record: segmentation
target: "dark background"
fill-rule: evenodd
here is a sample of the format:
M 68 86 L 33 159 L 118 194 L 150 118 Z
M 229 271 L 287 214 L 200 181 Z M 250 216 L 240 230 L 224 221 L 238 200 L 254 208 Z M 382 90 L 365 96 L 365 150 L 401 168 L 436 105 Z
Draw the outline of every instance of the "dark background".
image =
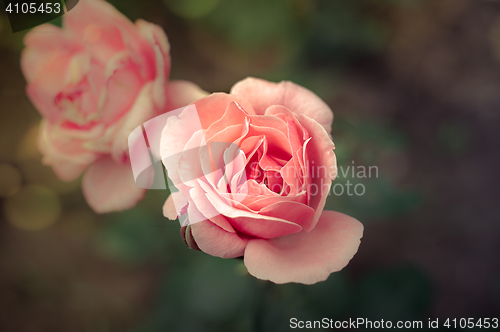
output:
M 440 319 L 441 331 L 446 318 L 500 318 L 500 237 L 498 131 L 500 100 L 500 1 L 462 0 L 139 0 L 110 1 L 132 20 L 140 18 L 163 26 L 171 42 L 172 79 L 190 79 L 209 92 L 228 91 L 234 83 L 250 75 L 275 81 L 291 80 L 314 91 L 329 104 L 335 115 L 332 134 L 335 142 L 339 166 L 378 166 L 378 176 L 367 179 L 339 177 L 334 183 L 362 183 L 366 189 L 364 196 L 330 195 L 327 207 L 357 217 L 366 227 L 359 251 L 343 271 L 332 274 L 328 280 L 311 286 L 293 284 L 276 285 L 249 277 L 241 261 L 220 259 L 186 248 L 180 239 L 178 223 L 166 220 L 160 210 L 168 192 L 149 191 L 145 200 L 132 210 L 104 215 L 93 214 L 82 197 L 79 180 L 68 184 L 58 180 L 49 167 L 42 166 L 35 142 L 40 116 L 24 95 L 25 81 L 18 66 L 24 32 L 12 34 L 5 13 L 0 16 L 0 332 L 48 331 L 286 331 L 293 316 L 300 320 L 364 318 L 375 320 L 417 320 Z

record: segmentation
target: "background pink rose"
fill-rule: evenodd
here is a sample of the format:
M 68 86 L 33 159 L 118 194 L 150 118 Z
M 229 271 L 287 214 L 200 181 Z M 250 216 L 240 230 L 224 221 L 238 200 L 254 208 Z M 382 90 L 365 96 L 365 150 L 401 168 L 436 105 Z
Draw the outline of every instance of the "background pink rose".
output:
M 187 215 L 188 227 L 182 230 L 186 244 L 212 255 L 225 258 L 244 256 L 244 261 L 249 273 L 260 279 L 270 280 L 276 283 L 297 282 L 309 284 L 324 280 L 333 272 L 342 269 L 357 251 L 363 231 L 363 224 L 348 216 L 334 211 L 323 211 L 332 180 L 336 177 L 336 161 L 333 142 L 329 136 L 333 115 L 328 106 L 312 92 L 291 82 L 273 83 L 258 79 L 248 78 L 234 85 L 230 94 L 216 93 L 194 102 L 198 120 L 189 111 L 195 108 L 189 105 L 178 117 L 170 117 L 163 131 L 161 145 L 162 157 L 170 178 L 178 190 L 165 203 L 164 214 L 173 220 L 179 215 Z M 227 143 L 227 148 L 217 148 L 220 143 Z
M 152 117 L 168 110 L 182 106 L 196 99 L 201 90 L 189 82 L 168 82 L 170 67 L 169 43 L 163 29 L 140 19 L 134 24 L 104 0 L 86 0 L 81 2 L 72 10 L 63 16 L 63 29 L 47 24 L 37 27 L 28 33 L 24 39 L 25 47 L 21 59 L 22 70 L 27 81 L 27 94 L 43 117 L 39 137 L 39 147 L 43 154 L 44 163 L 51 166 L 60 178 L 67 181 L 75 179 L 87 169 L 82 184 L 85 197 L 92 208 L 97 212 L 106 212 L 130 208 L 143 197 L 145 191 L 134 184 L 128 154 L 127 138 L 130 131 Z

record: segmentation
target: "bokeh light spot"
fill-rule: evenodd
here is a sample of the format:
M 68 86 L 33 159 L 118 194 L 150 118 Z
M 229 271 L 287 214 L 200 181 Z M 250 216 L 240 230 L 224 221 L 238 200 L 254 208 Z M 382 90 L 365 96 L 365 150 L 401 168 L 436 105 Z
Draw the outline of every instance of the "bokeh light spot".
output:
M 7 199 L 4 203 L 4 213 L 8 221 L 17 228 L 28 231 L 36 231 L 44 229 L 55 223 L 58 219 L 61 213 L 61 204 L 59 198 L 55 192 L 46 187 L 38 185 L 29 185 L 24 187 L 17 193 Z
M 26 160 L 32 158 L 41 158 L 41 154 L 38 147 L 37 142 L 39 131 L 39 123 L 37 123 L 29 129 L 21 140 L 18 146 L 17 155 L 17 160 L 20 161 Z
M 0 166 L 0 197 L 8 197 L 13 195 L 18 192 L 21 186 L 22 181 L 22 177 L 20 171 L 12 165 L 3 162 Z

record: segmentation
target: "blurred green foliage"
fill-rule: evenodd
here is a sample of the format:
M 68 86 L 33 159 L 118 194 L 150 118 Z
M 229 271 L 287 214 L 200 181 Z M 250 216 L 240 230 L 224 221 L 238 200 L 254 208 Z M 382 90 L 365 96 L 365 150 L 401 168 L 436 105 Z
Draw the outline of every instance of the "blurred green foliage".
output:
M 327 208 L 342 211 L 357 218 L 362 221 L 386 219 L 390 217 L 401 215 L 417 208 L 422 204 L 422 198 L 416 187 L 401 188 L 393 178 L 389 170 L 379 163 L 384 156 L 399 153 L 403 153 L 408 149 L 409 141 L 405 134 L 375 121 L 352 124 L 346 118 L 336 117 L 333 127 L 333 137 L 336 144 L 336 151 L 338 170 L 338 178 L 333 182 L 334 186 L 338 184 L 340 188 L 344 188 L 343 193 L 339 195 L 331 195 L 327 202 Z M 363 195 L 357 195 L 352 188 L 351 195 L 346 194 L 347 181 L 354 186 L 359 184 L 364 186 L 365 190 Z M 339 188 L 338 193 L 342 193 Z M 359 189 L 358 193 L 363 192 Z

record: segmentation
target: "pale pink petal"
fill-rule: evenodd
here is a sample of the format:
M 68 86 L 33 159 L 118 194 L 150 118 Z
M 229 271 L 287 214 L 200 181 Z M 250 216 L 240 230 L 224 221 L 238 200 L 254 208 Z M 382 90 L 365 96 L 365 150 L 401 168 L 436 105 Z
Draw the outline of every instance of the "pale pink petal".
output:
M 56 50 L 59 51 L 73 51 L 76 47 L 76 43 L 65 33 L 63 29 L 51 24 L 43 24 L 35 27 L 26 34 L 23 41 L 25 46 L 28 48 L 33 48 L 39 50 L 39 51 L 52 52 Z
M 72 180 L 80 175 L 79 169 L 83 170 L 90 164 L 96 160 L 97 154 L 82 148 L 82 141 L 66 135 L 68 133 L 59 127 L 50 124 L 47 120 L 43 119 L 41 122 L 39 134 L 37 140 L 37 145 L 43 155 L 43 162 L 47 165 L 56 166 L 55 170 L 58 175 L 60 174 L 63 180 Z M 62 169 L 68 164 L 72 164 L 75 167 L 71 169 Z M 58 169 L 57 165 L 62 165 Z
M 293 282 L 307 284 L 313 284 L 320 281 L 326 280 L 331 273 L 338 271 L 345 267 L 358 249 L 363 232 L 363 225 L 355 219 L 341 213 L 332 211 L 324 211 L 315 228 L 310 233 L 302 232 L 270 240 L 258 239 L 249 240 L 244 256 L 244 261 L 249 273 L 257 278 L 274 282 L 279 284 Z
M 235 102 L 242 109 L 247 113 L 251 115 L 255 114 L 252 106 L 249 102 L 242 98 L 224 93 L 214 93 L 206 97 L 198 100 L 193 103 L 196 107 L 201 124 L 203 129 L 207 129 L 210 125 L 221 118 L 225 112 L 228 106 L 231 102 Z
M 206 163 L 210 164 L 209 156 L 200 154 L 200 151 L 205 150 L 202 147 L 206 146 L 202 130 L 197 132 L 190 138 L 178 160 L 178 164 L 173 171 L 178 173 L 180 182 L 184 185 L 191 187 L 195 186 L 197 182 L 196 180 L 203 177 L 203 171 L 202 164 Z M 169 163 L 164 163 L 166 166 L 168 171 L 170 172 Z M 177 181 L 172 183 L 177 186 Z M 174 175 L 171 179 L 175 179 L 175 172 Z
M 281 121 L 285 122 L 285 133 L 287 133 L 288 138 L 291 150 L 295 152 L 299 150 L 302 146 L 308 135 L 305 135 L 305 130 L 295 117 L 292 112 L 283 106 L 274 105 L 266 109 L 266 114 L 272 114 L 271 118 L 272 117 L 279 118 L 275 115 L 280 114 L 285 115 L 285 120 Z M 287 171 L 294 170 L 293 174 L 287 174 L 292 175 L 296 180 L 292 182 L 303 182 L 301 178 L 297 176 L 301 167 L 302 155 L 298 159 L 296 153 L 293 153 L 292 163 L 287 163 Z
M 86 1 L 79 2 L 77 6 L 69 12 L 63 16 L 63 23 L 65 28 L 69 28 L 73 30 L 73 32 L 78 32 L 83 33 L 86 26 L 91 23 L 105 27 L 124 26 L 130 29 L 134 29 L 133 24 L 122 14 L 119 11 L 106 1 L 102 0 L 84 0 Z
M 167 86 L 166 97 L 167 95 L 167 102 L 166 111 L 174 110 L 185 106 L 209 95 L 209 93 L 203 90 L 197 85 L 191 82 L 182 80 L 175 80 L 169 82 Z
M 287 136 L 279 130 L 272 127 L 257 126 L 250 124 L 248 136 L 258 136 L 256 137 L 263 136 L 264 138 L 264 145 L 268 147 L 269 152 L 273 158 L 277 158 L 285 160 L 289 160 L 291 156 L 292 151 L 291 151 Z
M 229 126 L 218 132 L 214 135 L 209 138 L 212 145 L 219 143 L 227 143 L 229 144 L 233 142 L 235 144 L 247 134 L 249 129 L 248 122 L 244 124 L 238 124 Z M 223 160 L 220 161 L 223 162 Z
M 235 102 L 231 101 L 227 106 L 225 112 L 221 118 L 210 125 L 207 129 L 205 135 L 207 139 L 207 142 L 211 140 L 212 136 L 220 132 L 230 126 L 238 125 L 242 125 L 249 120 L 247 115 Z M 217 140 L 217 142 L 232 142 L 235 140 L 225 141 L 221 141 Z
M 311 195 L 310 206 L 316 210 L 314 221 L 312 227 L 314 226 L 324 208 L 327 196 L 331 186 L 331 181 L 335 179 L 337 172 L 336 158 L 334 151 L 335 145 L 325 130 L 317 122 L 303 114 L 298 114 L 299 121 L 312 137 L 306 144 L 304 153 L 311 162 L 308 166 L 311 175 L 309 192 L 315 191 L 316 195 Z M 313 160 L 315 163 L 311 164 Z
M 227 219 L 219 213 L 209 201 L 206 196 L 206 194 L 198 185 L 190 190 L 190 195 L 194 203 L 193 203 L 201 214 L 208 220 L 215 224 L 227 232 L 231 233 L 235 233 L 235 230 Z M 192 224 L 205 220 L 195 220 L 190 216 L 189 222 Z
M 68 65 L 71 60 L 71 56 L 62 53 L 49 58 L 37 72 L 37 75 L 32 77 L 32 81 L 28 85 L 26 89 L 26 93 L 34 105 L 43 116 L 53 122 L 62 121 L 63 111 L 56 105 L 55 100 L 59 93 L 65 89 L 64 80 L 66 76 Z
M 248 208 L 257 212 L 266 207 L 278 202 L 295 202 L 305 204 L 306 200 L 306 193 L 307 192 L 303 191 L 295 195 L 281 196 L 267 196 L 263 195 L 255 197 L 249 197 L 249 199 L 242 202 L 242 204 L 246 205 Z
M 54 172 L 61 180 L 69 182 L 74 180 L 80 176 L 84 171 L 87 167 L 87 165 L 71 164 L 73 163 L 64 162 L 60 161 L 51 165 Z
M 163 215 L 167 218 L 171 220 L 173 220 L 177 219 L 178 215 L 174 202 L 173 196 L 171 195 L 169 195 L 163 206 Z
M 202 221 L 191 225 L 192 234 L 199 248 L 203 251 L 213 256 L 225 258 L 232 258 L 242 256 L 245 250 L 248 240 L 239 236 L 237 233 L 227 232 L 215 224 L 207 220 L 208 221 Z
M 235 84 L 231 89 L 231 93 L 246 99 L 252 104 L 257 114 L 263 115 L 268 107 L 274 105 L 281 105 L 286 107 L 291 111 L 297 114 L 304 114 L 320 123 L 329 134 L 333 120 L 333 113 L 324 101 L 311 91 L 292 82 L 287 81 L 283 81 L 279 83 L 270 82 L 265 80 L 249 77 Z
M 84 43 L 86 51 L 92 55 L 94 60 L 98 61 L 102 64 L 106 64 L 111 59 L 119 52 L 126 49 L 130 43 L 141 43 L 142 38 L 134 25 L 123 15 L 110 4 L 102 0 L 86 0 L 80 2 L 75 8 L 63 16 L 63 28 L 68 30 L 73 35 L 73 39 Z M 143 46 L 149 45 L 149 58 L 154 59 L 154 51 L 152 45 L 146 41 L 142 41 Z
M 288 196 L 292 196 L 297 195 L 305 190 L 304 183 L 306 180 L 301 176 L 300 163 L 295 160 L 298 158 L 294 158 L 291 160 L 281 168 L 280 173 L 285 185 L 289 188 Z M 308 204 L 307 198 L 304 203 Z
M 153 82 L 150 82 L 145 84 L 139 93 L 128 113 L 120 119 L 120 123 L 115 124 L 120 127 L 114 138 L 112 149 L 112 157 L 118 162 L 123 162 L 124 159 L 128 151 L 128 137 L 135 128 L 151 118 L 154 114 L 154 107 L 152 97 Z
M 308 206 L 304 204 L 299 202 L 289 201 L 281 201 L 269 205 L 260 210 L 258 214 L 268 216 L 279 218 L 295 223 L 299 225 L 304 229 L 310 230 L 314 215 L 315 214 L 315 210 Z
M 140 95 L 142 86 L 144 88 L 144 82 L 136 64 L 132 62 L 128 57 L 115 63 L 109 62 L 106 71 L 111 73 L 107 80 L 104 88 L 103 95 L 99 109 L 101 116 L 100 120 L 105 124 L 111 124 L 117 121 L 118 119 L 126 114 L 128 115 L 137 109 L 132 108 L 135 102 Z M 145 113 L 150 116 L 154 115 L 151 109 L 150 113 Z M 151 94 L 146 97 L 151 98 L 152 92 L 147 92 Z M 141 112 L 147 112 L 142 109 Z M 112 66 L 111 70 L 108 66 Z
M 200 185 L 206 193 L 206 196 L 217 212 L 226 217 L 235 229 L 243 233 L 248 235 L 267 239 L 286 235 L 302 231 L 302 227 L 292 222 L 280 218 L 267 216 L 255 213 L 247 209 L 236 208 L 226 203 L 215 191 L 202 181 L 198 181 Z
M 123 210 L 131 208 L 145 196 L 145 190 L 141 188 L 135 183 L 130 163 L 116 163 L 109 155 L 101 158 L 93 164 L 91 166 L 84 175 L 82 185 L 84 195 L 88 203 L 96 213 L 104 213 Z
M 168 117 L 166 124 L 161 134 L 160 147 L 160 156 L 168 172 L 168 176 L 175 186 L 180 190 L 179 186 L 184 184 L 181 180 L 179 172 L 179 163 L 185 149 L 193 149 L 198 148 L 206 144 L 199 120 L 198 115 L 194 106 L 187 106 L 178 117 L 174 116 Z M 182 127 L 182 131 L 177 129 Z
M 190 199 L 182 194 L 182 193 L 174 190 L 169 196 L 163 207 L 164 216 L 171 220 L 174 220 L 178 218 L 183 215 L 185 215 L 188 209 Z M 187 222 L 183 218 L 182 222 Z M 181 225 L 185 227 L 185 224 Z
M 69 55 L 76 51 L 78 47 L 76 43 L 64 33 L 62 29 L 50 24 L 44 24 L 34 28 L 25 35 L 24 40 L 25 49 L 22 51 L 21 58 L 21 68 L 26 79 L 30 83 L 38 76 L 41 69 L 42 69 L 55 58 Z
M 282 119 L 273 115 L 274 116 L 263 115 L 259 115 L 257 116 L 253 116 L 251 117 L 251 121 L 252 125 L 263 127 L 271 127 L 276 129 L 280 131 L 284 134 L 287 134 L 287 123 Z
M 168 55 L 170 52 L 170 45 L 167 36 L 161 27 L 155 24 L 140 19 L 135 22 L 136 27 L 137 27 L 140 34 L 153 45 L 158 45 L 162 54 Z M 166 74 L 169 72 L 167 70 Z
M 135 24 L 141 36 L 150 42 L 153 46 L 158 46 L 160 52 L 163 56 L 164 65 L 162 75 L 168 77 L 170 70 L 170 46 L 168 38 L 163 29 L 159 26 L 155 24 L 140 19 L 135 22 Z M 157 70 L 157 75 L 161 74 Z
M 170 46 L 166 35 L 162 28 L 154 24 L 145 21 L 141 19 L 136 21 L 136 26 L 138 29 L 140 34 L 153 45 L 154 49 L 155 57 L 154 63 L 156 68 L 156 74 L 153 92 L 155 103 L 160 109 L 164 109 L 166 102 L 165 88 L 169 73 L 170 73 Z

